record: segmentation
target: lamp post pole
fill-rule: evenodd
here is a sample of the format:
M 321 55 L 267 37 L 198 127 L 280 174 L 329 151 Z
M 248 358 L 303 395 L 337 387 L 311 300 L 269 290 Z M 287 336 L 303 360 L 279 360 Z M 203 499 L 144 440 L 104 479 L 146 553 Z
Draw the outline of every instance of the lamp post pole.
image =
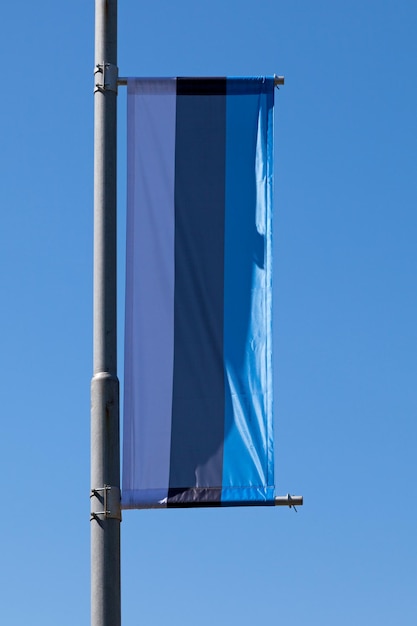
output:
M 119 384 L 117 375 L 117 305 L 116 262 L 116 208 L 117 98 L 117 0 L 95 0 L 94 135 L 94 316 L 93 375 L 91 388 L 91 626 L 121 626 L 120 561 L 120 457 L 119 434 Z

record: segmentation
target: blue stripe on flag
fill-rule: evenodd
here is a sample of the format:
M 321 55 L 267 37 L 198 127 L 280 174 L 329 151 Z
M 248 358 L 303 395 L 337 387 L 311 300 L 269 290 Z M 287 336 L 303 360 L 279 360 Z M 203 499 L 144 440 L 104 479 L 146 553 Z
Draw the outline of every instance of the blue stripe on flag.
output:
M 271 417 L 268 413 L 268 399 L 272 389 L 266 373 L 271 334 L 271 316 L 270 303 L 267 299 L 271 280 L 271 209 L 267 194 L 271 172 L 267 172 L 267 143 L 272 127 L 258 121 L 269 114 L 265 93 L 273 91 L 273 86 L 260 80 L 247 82 L 229 79 L 227 102 L 226 171 L 225 275 L 224 284 L 225 298 L 224 353 L 226 384 L 226 405 L 222 503 L 237 500 L 264 500 L 273 495 L 273 489 L 267 493 L 265 486 L 274 486 L 267 479 L 272 470 L 273 453 L 269 459 L 267 449 Z

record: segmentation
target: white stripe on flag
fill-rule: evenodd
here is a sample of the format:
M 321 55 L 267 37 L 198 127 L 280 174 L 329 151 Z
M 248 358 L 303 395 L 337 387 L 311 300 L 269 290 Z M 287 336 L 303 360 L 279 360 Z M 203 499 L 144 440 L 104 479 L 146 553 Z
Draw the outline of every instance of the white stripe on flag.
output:
M 174 339 L 174 267 L 172 261 L 174 254 L 174 181 L 175 147 L 176 82 L 167 80 L 129 81 L 128 120 L 130 131 L 128 142 L 128 206 L 135 208 L 128 212 L 127 235 L 126 321 L 125 372 L 130 376 L 125 385 L 125 416 L 130 414 L 130 433 L 124 432 L 124 474 L 123 478 L 125 507 L 129 507 L 129 491 L 136 492 L 136 503 L 143 495 L 162 500 L 168 495 L 171 431 L 172 382 Z

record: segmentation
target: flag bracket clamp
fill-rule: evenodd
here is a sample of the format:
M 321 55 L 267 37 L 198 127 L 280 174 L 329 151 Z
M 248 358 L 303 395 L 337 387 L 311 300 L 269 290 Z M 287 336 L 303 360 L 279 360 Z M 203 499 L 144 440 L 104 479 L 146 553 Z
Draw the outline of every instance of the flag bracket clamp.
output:
M 121 495 L 120 488 L 114 486 L 104 485 L 104 487 L 95 489 L 91 489 L 90 496 L 93 511 L 92 509 L 90 516 L 90 521 L 102 519 L 117 519 L 121 522 L 121 507 L 120 503 L 121 499 Z
M 94 75 L 95 85 L 94 92 L 100 92 L 111 91 L 117 94 L 118 86 L 118 67 L 113 64 L 104 62 L 101 64 L 96 64 L 94 71 Z
M 275 506 L 287 506 L 290 508 L 294 508 L 295 512 L 297 512 L 296 506 L 303 506 L 303 496 L 297 496 L 288 494 L 284 496 L 276 496 L 274 500 Z

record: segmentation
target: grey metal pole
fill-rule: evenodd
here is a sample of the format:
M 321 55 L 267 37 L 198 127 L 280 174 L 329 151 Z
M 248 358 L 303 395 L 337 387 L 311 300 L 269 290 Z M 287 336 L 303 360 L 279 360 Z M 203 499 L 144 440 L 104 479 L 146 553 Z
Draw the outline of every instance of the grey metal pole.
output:
M 121 626 L 120 560 L 120 469 L 119 432 L 119 385 L 117 376 L 116 259 L 116 162 L 117 140 L 116 134 L 117 114 L 117 0 L 95 0 L 95 27 L 94 154 L 94 351 L 93 362 L 94 372 L 91 385 L 91 626 Z
M 287 494 L 286 496 L 276 496 L 275 499 L 275 506 L 286 506 L 290 507 L 301 506 L 303 505 L 303 496 L 300 496 Z

